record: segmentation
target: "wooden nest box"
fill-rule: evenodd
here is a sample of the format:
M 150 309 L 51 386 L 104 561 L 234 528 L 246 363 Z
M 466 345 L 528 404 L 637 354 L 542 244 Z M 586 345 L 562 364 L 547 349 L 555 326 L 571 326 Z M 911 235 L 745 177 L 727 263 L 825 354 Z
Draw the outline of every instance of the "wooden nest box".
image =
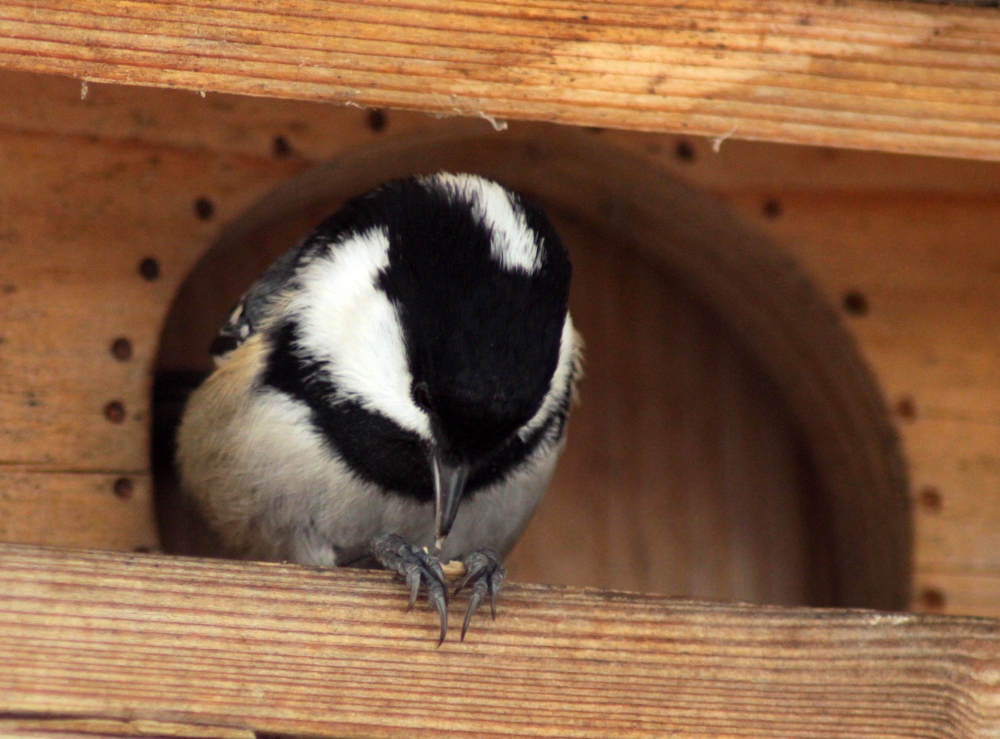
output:
M 408 736 L 425 729 L 442 735 L 697 736 L 996 736 L 1000 723 L 1000 513 L 1000 162 L 1000 13 L 994 8 L 894 2 L 650 3 L 373 5 L 356 1 L 186 4 L 149 2 L 27 6 L 0 1 L 0 569 L 0 732 L 38 736 Z M 200 553 L 201 542 L 178 513 L 171 457 L 174 430 L 186 395 L 210 367 L 206 347 L 233 302 L 263 268 L 346 199 L 392 177 L 445 170 L 484 173 L 543 202 L 573 253 L 572 314 L 587 343 L 586 370 L 566 452 L 548 496 L 509 562 L 512 580 L 619 592 L 511 585 L 496 623 L 486 622 L 471 640 L 434 649 L 432 618 L 400 612 L 405 598 L 383 573 L 313 572 L 304 568 L 165 556 Z M 661 596 L 756 604 L 724 605 Z

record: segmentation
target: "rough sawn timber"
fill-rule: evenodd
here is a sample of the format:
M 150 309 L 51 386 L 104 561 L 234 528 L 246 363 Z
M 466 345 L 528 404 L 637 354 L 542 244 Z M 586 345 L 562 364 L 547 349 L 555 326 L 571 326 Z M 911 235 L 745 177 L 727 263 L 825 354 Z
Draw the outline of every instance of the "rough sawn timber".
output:
M 361 0 L 255 2 L 251 0 L 110 2 L 106 0 L 0 1 L 0 67 L 68 75 L 87 80 L 415 109 L 438 113 L 553 121 L 573 124 L 988 159 L 1000 159 L 1000 14 L 995 9 L 872 0 L 778 0 L 764 4 L 747 0 L 568 2 L 560 0 L 514 0 L 500 4 L 467 0 L 413 0 L 402 4 Z
M 44 735 L 46 718 L 54 721 L 53 732 L 104 726 L 104 734 L 171 724 L 203 727 L 190 735 L 227 736 L 242 728 L 277 735 L 377 737 L 456 736 L 721 737 L 972 737 L 995 736 L 1000 726 L 1000 623 L 986 619 L 702 603 L 645 595 L 512 584 L 505 593 L 497 621 L 479 614 L 465 644 L 452 635 L 436 649 L 435 618 L 424 606 L 404 614 L 405 588 L 381 572 L 321 570 L 285 565 L 187 559 L 0 545 L 0 729 Z M 463 596 L 451 608 L 463 609 Z

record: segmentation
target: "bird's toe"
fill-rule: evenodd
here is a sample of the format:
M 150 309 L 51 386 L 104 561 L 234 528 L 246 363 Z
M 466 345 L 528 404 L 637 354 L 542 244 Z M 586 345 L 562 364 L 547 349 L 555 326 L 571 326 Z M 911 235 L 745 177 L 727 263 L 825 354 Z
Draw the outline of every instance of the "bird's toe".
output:
M 472 552 L 463 559 L 467 573 L 456 589 L 455 595 L 468 585 L 470 589 L 470 598 L 463 625 L 461 636 L 463 642 L 474 613 L 488 594 L 490 601 L 492 618 L 496 619 L 496 606 L 499 594 L 506 575 L 506 570 L 497 551 L 490 549 L 483 549 Z
M 410 589 L 410 595 L 407 612 L 413 607 L 418 596 L 421 583 L 427 588 L 428 604 L 438 612 L 441 625 L 440 629 L 439 646 L 444 641 L 447 631 L 447 615 L 448 593 L 445 575 L 438 560 L 419 547 L 414 546 L 398 535 L 390 534 L 376 538 L 372 544 L 372 555 L 386 569 L 395 573 L 405 580 Z

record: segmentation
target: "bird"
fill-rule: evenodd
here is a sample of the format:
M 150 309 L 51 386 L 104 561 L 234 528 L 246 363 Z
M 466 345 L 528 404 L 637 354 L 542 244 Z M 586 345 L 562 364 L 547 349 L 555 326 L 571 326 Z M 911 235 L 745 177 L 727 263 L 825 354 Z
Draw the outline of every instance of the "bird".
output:
M 492 180 L 477 175 L 439 172 L 392 180 L 350 200 L 269 267 L 240 299 L 210 347 L 216 368 L 190 396 L 177 433 L 176 460 L 182 492 L 235 556 L 324 567 L 383 567 L 407 582 L 412 609 L 422 586 L 440 619 L 439 647 L 446 637 L 449 588 L 440 562 L 462 561 L 466 574 L 452 595 L 467 587 L 471 593 L 461 633 L 463 642 L 474 612 L 488 597 L 493 618 L 506 572 L 503 559 L 517 541 L 542 498 L 565 444 L 567 421 L 582 368 L 582 342 L 568 308 L 572 269 L 568 250 L 540 205 Z

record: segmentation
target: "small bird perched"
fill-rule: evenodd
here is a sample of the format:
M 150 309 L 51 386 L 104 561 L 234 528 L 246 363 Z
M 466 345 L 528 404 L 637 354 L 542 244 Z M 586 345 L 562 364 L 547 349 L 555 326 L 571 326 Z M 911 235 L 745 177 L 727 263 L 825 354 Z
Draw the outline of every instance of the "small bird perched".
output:
M 493 614 L 505 573 L 501 559 L 515 544 L 546 489 L 564 444 L 566 420 L 580 366 L 580 343 L 567 309 L 572 268 L 568 253 L 543 211 L 518 195 L 481 176 L 442 174 L 392 181 L 348 203 L 271 266 L 245 294 L 212 344 L 217 368 L 191 396 L 179 428 L 177 457 L 182 487 L 230 549 L 244 557 L 325 566 L 368 566 L 377 562 L 407 580 L 413 605 L 422 583 L 441 618 L 440 644 L 447 633 L 447 584 L 438 559 L 464 561 L 471 593 L 461 638 L 479 604 L 488 594 Z

